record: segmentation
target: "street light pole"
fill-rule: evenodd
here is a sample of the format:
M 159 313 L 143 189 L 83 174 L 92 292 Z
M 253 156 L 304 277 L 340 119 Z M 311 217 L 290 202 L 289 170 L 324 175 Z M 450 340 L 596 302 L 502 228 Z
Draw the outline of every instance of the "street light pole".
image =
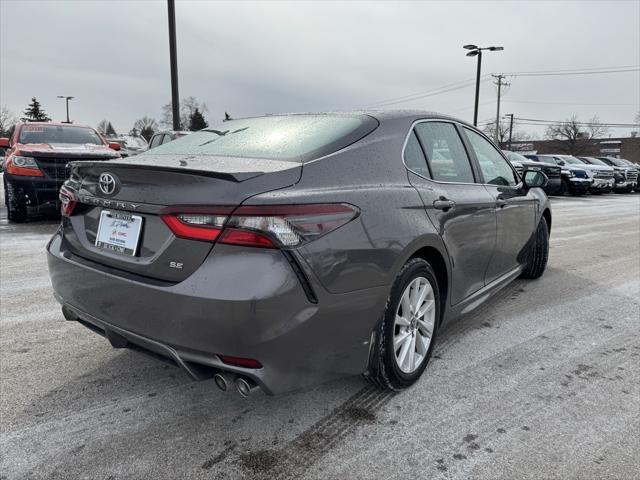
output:
M 169 43 L 170 55 L 171 88 L 172 100 L 172 112 L 173 130 L 177 131 L 181 129 L 180 122 L 179 96 L 178 85 L 177 55 L 176 40 L 175 13 L 175 0 L 167 0 L 168 8 Z
M 477 126 L 478 117 L 479 99 L 480 84 L 481 68 L 482 52 L 479 48 L 477 58 L 477 73 L 476 77 L 475 98 L 474 111 L 474 115 L 473 126 Z
M 472 44 L 464 45 L 463 48 L 470 51 L 466 55 L 471 57 L 476 56 L 478 57 L 477 64 L 476 87 L 475 95 L 474 114 L 474 126 L 477 126 L 478 113 L 480 84 L 482 51 L 486 50 L 493 51 L 501 51 L 505 48 L 496 46 L 486 47 L 482 48 Z
M 66 103 L 66 122 L 62 122 L 65 123 L 69 124 L 71 123 L 69 113 L 69 100 L 71 100 L 75 98 L 72 96 L 68 96 L 58 95 L 57 98 L 65 99 Z

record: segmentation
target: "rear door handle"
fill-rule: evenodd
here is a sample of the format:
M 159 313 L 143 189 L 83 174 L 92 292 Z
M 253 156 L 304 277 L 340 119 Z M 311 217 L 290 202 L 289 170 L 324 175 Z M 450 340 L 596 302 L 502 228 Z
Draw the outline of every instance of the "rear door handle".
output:
M 505 199 L 498 197 L 496 201 L 496 203 L 497 207 L 502 208 L 504 208 L 507 203 Z
M 436 200 L 433 203 L 434 208 L 440 210 L 446 211 L 454 207 L 455 206 L 455 202 L 454 201 L 443 198 Z

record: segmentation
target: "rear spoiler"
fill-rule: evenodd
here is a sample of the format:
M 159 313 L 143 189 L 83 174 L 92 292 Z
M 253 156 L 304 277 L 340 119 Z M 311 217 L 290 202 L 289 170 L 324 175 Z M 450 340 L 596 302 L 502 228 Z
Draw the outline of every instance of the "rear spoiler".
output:
M 104 168 L 107 165 L 119 168 L 145 170 L 158 170 L 182 174 L 206 176 L 207 177 L 230 181 L 237 183 L 263 175 L 265 172 L 261 171 L 247 172 L 220 172 L 213 170 L 202 169 L 185 166 L 179 167 L 164 165 L 154 165 L 146 163 L 123 163 L 116 160 L 109 160 L 107 164 L 105 161 L 71 161 L 69 164 L 71 168 L 84 167 L 100 167 Z

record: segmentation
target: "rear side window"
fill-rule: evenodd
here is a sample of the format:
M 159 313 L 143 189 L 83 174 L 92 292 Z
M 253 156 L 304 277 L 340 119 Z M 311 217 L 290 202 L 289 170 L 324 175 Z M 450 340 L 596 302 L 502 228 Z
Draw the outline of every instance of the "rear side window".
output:
M 157 134 L 153 136 L 150 143 L 150 148 L 153 148 L 161 144 L 161 141 L 164 135 L 162 134 Z
M 513 170 L 507 161 L 491 143 L 475 131 L 465 128 L 466 134 L 476 155 L 485 183 L 493 185 L 508 186 L 513 186 L 517 184 L 517 179 Z
M 450 123 L 440 122 L 424 122 L 416 125 L 415 131 L 426 156 L 433 180 L 446 182 L 465 183 L 474 183 L 473 174 L 468 156 L 458 133 L 454 125 Z
M 430 173 L 428 169 L 427 162 L 422 149 L 416 135 L 415 131 L 412 131 L 407 141 L 404 153 L 405 166 L 411 170 L 425 177 L 430 178 Z
M 180 154 L 242 157 L 302 162 L 332 153 L 353 143 L 373 131 L 378 125 L 377 120 L 367 115 L 351 115 L 327 114 L 325 115 L 277 115 L 228 121 L 191 134 L 161 146 L 154 150 L 152 154 Z
M 172 138 L 170 134 L 165 134 L 162 140 L 161 144 L 165 144 L 171 142 L 172 140 Z

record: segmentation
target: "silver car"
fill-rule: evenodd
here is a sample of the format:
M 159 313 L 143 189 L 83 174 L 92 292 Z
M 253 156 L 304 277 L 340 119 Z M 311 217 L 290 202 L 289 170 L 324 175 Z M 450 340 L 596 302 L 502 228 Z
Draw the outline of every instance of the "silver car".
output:
M 115 348 L 129 347 L 168 357 L 197 380 L 213 377 L 222 390 L 234 385 L 243 396 L 258 388 L 272 395 L 348 375 L 363 374 L 380 387 L 399 391 L 417 381 L 427 365 L 441 326 L 470 311 L 516 278 L 539 278 L 545 269 L 552 218 L 543 173 L 528 171 L 522 179 L 495 145 L 475 127 L 449 117 L 423 112 L 276 115 L 234 120 L 195 133 L 136 156 L 107 162 L 72 163 L 71 176 L 61 191 L 63 223 L 46 247 L 53 288 L 66 316 L 105 336 Z

